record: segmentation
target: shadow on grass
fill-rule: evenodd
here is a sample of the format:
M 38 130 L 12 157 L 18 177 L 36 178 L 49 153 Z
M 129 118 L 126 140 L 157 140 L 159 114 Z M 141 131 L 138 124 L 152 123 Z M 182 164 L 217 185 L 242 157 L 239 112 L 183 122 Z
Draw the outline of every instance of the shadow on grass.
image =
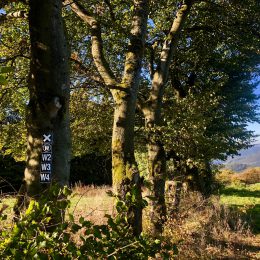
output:
M 260 198 L 260 191 L 250 191 L 246 189 L 240 189 L 230 188 L 226 188 L 221 191 L 222 196 L 223 195 L 231 196 L 244 197 L 251 197 Z
M 251 230 L 253 233 L 254 234 L 260 234 L 260 204 L 253 205 L 248 208 L 247 210 L 242 213 L 241 210 L 238 209 L 241 208 L 241 205 L 240 205 L 233 204 L 229 207 L 235 211 L 240 212 L 240 216 L 241 216 L 243 220 L 247 222 L 251 228 Z
M 250 223 L 253 230 L 252 231 L 257 234 L 260 234 L 260 204 L 256 204 L 255 206 L 247 210 L 247 213 L 250 219 Z
M 260 249 L 260 247 L 255 245 L 251 245 L 247 243 L 239 242 L 228 241 L 215 239 L 212 238 L 211 240 L 211 244 L 220 246 L 220 244 L 223 248 L 226 247 L 232 247 L 236 250 L 234 251 L 240 251 L 240 254 L 244 254 L 243 253 L 243 251 L 249 251 L 252 253 L 258 253 Z M 243 257 L 240 255 L 241 258 L 235 258 L 237 259 L 249 259 L 246 255 Z M 234 259 L 234 258 L 230 258 L 225 257 L 220 259 Z
M 246 220 L 250 225 L 254 234 L 260 234 L 260 204 L 254 204 L 256 205 L 249 206 L 246 211 L 245 214 L 245 218 Z M 241 197 L 260 198 L 260 190 L 255 191 L 251 191 L 246 189 L 239 189 L 233 188 L 229 187 L 231 188 L 225 188 L 221 191 L 221 195 L 230 196 Z M 241 206 L 234 203 L 231 207 L 236 210 L 238 210 Z

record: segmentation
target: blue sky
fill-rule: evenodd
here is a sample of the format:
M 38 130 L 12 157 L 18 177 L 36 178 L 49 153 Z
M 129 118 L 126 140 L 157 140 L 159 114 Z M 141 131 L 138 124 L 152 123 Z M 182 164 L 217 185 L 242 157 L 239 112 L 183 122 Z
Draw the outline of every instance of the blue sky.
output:
M 249 124 L 248 127 L 248 129 L 254 131 L 256 135 L 259 135 L 260 135 L 260 124 L 254 123 L 253 124 Z M 260 143 L 260 136 L 258 136 L 256 139 L 256 143 Z
M 256 142 L 256 143 L 260 143 L 260 129 L 260 124 L 256 123 L 252 123 L 254 124 L 249 124 L 248 127 L 248 129 L 254 131 L 256 135 L 259 135 L 259 137 L 255 138 L 257 139 Z M 258 95 L 260 95 L 260 82 L 256 88 L 255 93 Z M 260 100 L 258 102 L 260 107 Z

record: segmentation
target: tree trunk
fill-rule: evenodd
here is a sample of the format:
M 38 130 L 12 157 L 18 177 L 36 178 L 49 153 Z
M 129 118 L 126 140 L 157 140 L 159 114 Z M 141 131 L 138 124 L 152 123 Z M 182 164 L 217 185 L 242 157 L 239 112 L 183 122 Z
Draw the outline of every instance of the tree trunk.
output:
M 134 136 L 134 130 L 133 126 L 134 122 L 135 104 L 132 97 L 130 97 L 130 94 L 124 93 L 125 98 L 120 98 L 116 103 L 114 113 L 114 119 L 112 139 L 112 154 L 113 162 L 112 160 L 113 176 L 113 186 L 115 190 L 120 190 L 120 181 L 126 178 L 132 179 L 133 175 L 137 169 L 136 163 L 134 157 L 134 144 L 133 140 Z
M 92 56 L 97 69 L 104 82 L 111 91 L 115 102 L 114 119 L 112 142 L 112 164 L 113 184 L 114 190 L 120 194 L 124 200 L 127 192 L 135 190 L 135 198 L 138 202 L 129 211 L 129 220 L 135 235 L 139 235 L 142 229 L 141 186 L 139 174 L 134 155 L 134 121 L 136 102 L 141 73 L 143 55 L 145 42 L 149 4 L 149 0 L 135 0 L 131 25 L 131 30 L 129 36 L 128 50 L 126 54 L 123 77 L 120 83 L 117 80 L 105 57 L 103 50 L 103 43 L 102 39 L 101 26 L 99 22 L 89 10 L 76 1 L 65 0 L 64 3 L 70 5 L 72 9 L 91 29 L 91 44 Z
M 166 209 L 164 196 L 166 172 L 166 157 L 163 144 L 161 137 L 162 134 L 158 128 L 160 126 L 162 118 L 161 117 L 162 100 L 166 84 L 168 79 L 169 69 L 175 50 L 176 51 L 180 33 L 194 0 L 185 0 L 180 6 L 172 23 L 172 25 L 166 38 L 163 44 L 156 70 L 152 76 L 152 85 L 149 97 L 146 103 L 143 107 L 143 111 L 146 122 L 146 127 L 148 131 L 148 165 L 149 177 L 154 186 L 150 194 L 155 198 L 151 205 L 151 211 L 152 233 L 156 236 L 161 234 L 166 213 Z
M 136 98 L 133 93 L 121 92 L 116 93 L 121 96 L 117 100 L 114 112 L 114 120 L 112 140 L 112 162 L 113 184 L 114 190 L 119 193 L 123 200 L 125 200 L 127 192 L 130 192 L 135 198 L 134 205 L 129 206 L 128 219 L 129 223 L 133 228 L 134 235 L 139 235 L 142 230 L 142 207 L 141 184 L 140 176 L 134 154 L 134 122 Z
M 160 131 L 156 130 L 155 127 L 157 125 L 155 113 L 147 113 L 145 119 L 146 117 L 146 126 L 148 130 L 148 146 L 147 144 L 148 152 L 148 168 L 149 180 L 152 185 L 150 192 L 150 194 L 153 198 L 150 204 L 151 210 L 150 214 L 151 224 L 151 231 L 153 236 L 157 236 L 161 234 L 163 230 L 163 224 L 166 219 L 165 189 L 166 171 L 166 156 L 163 144 L 162 144 L 160 135 L 161 135 Z
M 70 166 L 70 148 L 69 109 L 69 78 L 68 51 L 64 25 L 61 14 L 62 0 L 30 0 L 29 22 L 29 26 L 31 41 L 31 57 L 29 81 L 29 87 L 30 99 L 27 112 L 27 132 L 28 136 L 27 157 L 23 189 L 28 197 L 39 197 L 44 189 L 48 188 L 49 184 L 40 183 L 40 171 L 42 156 L 43 134 L 50 134 L 53 136 L 51 166 L 51 178 L 50 183 L 57 183 L 61 186 L 68 185 Z
M 181 196 L 183 183 L 180 181 L 176 181 L 175 191 L 174 191 L 172 204 L 170 205 L 171 211 L 170 210 L 169 214 L 172 219 L 176 219 L 178 215 L 180 202 L 181 202 Z
M 113 186 L 119 193 L 126 202 L 126 193 L 129 191 L 132 197 L 130 207 L 128 213 L 128 220 L 133 229 L 134 235 L 138 236 L 142 231 L 142 205 L 141 182 L 140 176 L 134 154 L 134 137 L 135 115 L 137 95 L 140 81 L 143 55 L 145 42 L 148 13 L 149 0 L 136 0 L 134 7 L 128 50 L 126 55 L 123 78 L 118 90 L 112 90 L 113 97 L 115 102 L 114 119 L 112 142 L 112 158 Z
M 202 192 L 202 195 L 206 198 L 207 198 L 212 194 L 213 190 L 212 184 L 214 183 L 213 175 L 210 164 L 206 159 L 203 163 L 203 166 L 201 170 L 201 174 L 203 179 L 204 184 L 204 188 Z
M 166 209 L 164 193 L 165 193 L 165 181 L 166 167 L 165 152 L 162 144 L 158 142 L 153 142 L 149 141 L 148 148 L 148 163 L 149 179 L 152 184 L 152 188 L 149 194 L 154 198 L 151 203 L 151 213 L 152 232 L 155 237 L 161 234 L 163 230 L 163 224 L 166 219 Z
M 200 192 L 204 198 L 208 198 L 211 194 L 212 192 L 212 188 L 213 178 L 212 173 L 209 162 L 206 161 L 202 162 L 200 167 L 195 167 L 194 165 L 194 169 L 192 173 L 191 174 L 193 178 L 193 183 L 191 183 L 192 189 Z

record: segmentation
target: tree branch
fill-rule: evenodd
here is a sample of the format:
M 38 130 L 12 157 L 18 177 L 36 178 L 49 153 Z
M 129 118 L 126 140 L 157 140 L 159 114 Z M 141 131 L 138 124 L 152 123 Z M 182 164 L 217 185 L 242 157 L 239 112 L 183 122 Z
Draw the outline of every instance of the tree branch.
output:
M 185 22 L 189 12 L 194 2 L 193 0 L 186 0 L 182 5 L 177 12 L 175 19 L 174 19 L 170 30 L 163 44 L 163 47 L 160 55 L 160 59 L 153 79 L 152 88 L 148 102 L 149 104 L 153 104 L 153 106 L 157 106 L 161 101 L 164 90 L 165 85 L 168 79 L 169 69 L 175 50 L 176 50 L 180 34 L 180 33 Z
M 108 6 L 110 15 L 112 20 L 115 21 L 116 20 L 113 10 L 112 6 L 110 2 L 110 0 L 104 0 L 104 1 L 107 5 Z
M 83 64 L 78 58 L 73 55 L 71 55 L 70 59 L 77 67 L 80 71 L 86 73 L 84 74 L 88 74 L 88 78 L 89 77 L 94 81 L 97 83 L 104 84 L 104 82 L 100 79 L 101 78 L 91 74 L 90 76 L 90 69 Z
M 154 67 L 155 56 L 154 47 L 153 45 L 147 44 L 147 46 L 150 52 L 149 61 L 149 70 L 151 79 L 153 79 L 154 73 L 155 72 Z
M 178 42 L 181 30 L 187 17 L 193 3 L 193 0 L 186 0 L 184 3 L 177 12 L 175 19 L 173 21 L 172 26 L 164 42 L 160 57 L 160 66 L 158 66 L 160 71 L 163 75 L 163 79 L 164 83 L 167 80 L 169 68 L 172 59 L 175 51 L 177 47 Z
M 126 55 L 124 70 L 124 75 L 122 81 L 123 86 L 130 88 L 135 91 L 137 91 L 139 83 L 141 71 L 142 61 L 145 42 L 146 31 L 148 14 L 148 0 L 134 0 L 134 8 L 131 28 L 130 37 L 130 41 Z
M 65 0 L 64 3 L 65 5 L 69 5 L 76 15 L 77 14 L 91 29 L 91 33 L 92 39 L 91 37 L 92 47 L 92 54 L 94 61 L 95 64 L 99 73 L 107 86 L 113 86 L 118 84 L 114 75 L 112 71 L 109 66 L 108 62 L 104 56 L 103 50 L 103 46 L 101 34 L 101 29 L 99 24 L 97 20 L 80 4 L 76 1 L 71 2 L 70 0 Z
M 118 252 L 122 250 L 132 246 L 138 243 L 138 241 L 134 241 L 136 242 L 133 242 L 127 245 L 117 249 L 112 253 L 107 256 L 107 258 L 108 258 L 114 255 Z
M 27 11 L 23 10 L 19 11 L 13 12 L 6 14 L 1 14 L 0 17 L 0 23 L 1 23 L 8 20 L 12 19 L 21 18 L 27 18 L 28 16 L 28 15 Z
M 4 63 L 2 64 L 9 62 L 10 61 L 14 62 L 17 58 L 25 58 L 30 60 L 30 57 L 26 56 L 22 54 L 17 54 L 17 55 L 10 57 L 9 57 L 2 59 L 0 57 L 0 63 Z

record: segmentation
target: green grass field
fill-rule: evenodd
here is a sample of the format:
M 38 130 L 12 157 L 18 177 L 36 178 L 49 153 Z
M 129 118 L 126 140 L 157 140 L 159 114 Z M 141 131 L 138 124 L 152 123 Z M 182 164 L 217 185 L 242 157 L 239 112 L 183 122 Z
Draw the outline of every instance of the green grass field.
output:
M 260 183 L 253 184 L 249 185 L 241 184 L 232 184 L 225 187 L 221 190 L 220 195 L 221 193 L 220 199 L 221 203 L 228 205 L 241 211 L 247 215 L 252 226 L 252 229 L 255 234 L 260 234 Z

